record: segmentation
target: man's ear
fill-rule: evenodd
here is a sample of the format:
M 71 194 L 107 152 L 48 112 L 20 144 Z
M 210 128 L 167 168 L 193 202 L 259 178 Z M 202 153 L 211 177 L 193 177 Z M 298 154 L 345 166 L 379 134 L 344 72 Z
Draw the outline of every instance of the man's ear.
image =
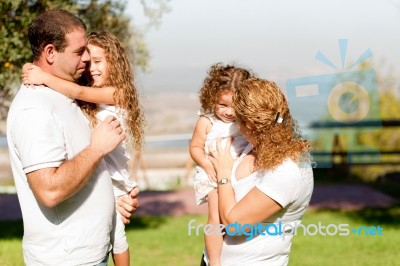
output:
M 57 52 L 54 45 L 53 44 L 49 44 L 45 46 L 44 51 L 44 55 L 46 59 L 46 60 L 50 65 L 54 63 L 56 54 Z

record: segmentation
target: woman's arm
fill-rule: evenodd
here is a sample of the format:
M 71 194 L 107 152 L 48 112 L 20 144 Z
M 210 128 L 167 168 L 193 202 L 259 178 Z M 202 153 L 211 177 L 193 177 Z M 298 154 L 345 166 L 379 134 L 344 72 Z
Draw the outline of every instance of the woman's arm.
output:
M 22 73 L 23 79 L 23 83 L 27 85 L 39 84 L 44 84 L 50 88 L 63 94 L 73 99 L 77 99 L 94 103 L 115 104 L 113 95 L 116 88 L 110 87 L 91 87 L 81 86 L 75 83 L 70 81 L 64 80 L 51 74 L 41 70 L 41 68 L 31 63 L 28 63 L 23 66 Z
M 211 123 L 209 119 L 203 116 L 200 116 L 196 124 L 190 144 L 189 149 L 190 154 L 192 158 L 198 165 L 204 169 L 208 176 L 212 181 L 216 182 L 216 174 L 213 166 L 210 160 L 206 156 L 204 148 L 207 134 L 211 127 Z
M 233 188 L 230 182 L 218 186 L 218 205 L 220 218 L 224 225 L 232 224 L 236 222 L 240 224 L 256 224 L 271 216 L 282 208 L 279 204 L 255 187 L 238 202 L 236 202 Z M 233 160 L 230 154 L 230 149 L 231 141 L 228 141 L 224 149 L 221 146 L 221 140 L 218 140 L 217 145 L 217 152 L 213 152 L 209 155 L 217 173 L 217 177 L 218 181 L 225 178 L 230 179 L 233 165 Z M 250 169 L 253 167 L 252 160 L 243 159 L 244 167 L 246 169 Z
M 232 185 L 228 185 L 221 185 L 218 189 L 218 199 L 220 216 L 222 221 L 225 225 L 234 223 L 236 222 L 242 225 L 247 224 L 256 224 L 259 222 L 263 221 L 283 208 L 275 201 L 266 195 L 257 188 L 255 187 L 238 202 L 235 201 Z

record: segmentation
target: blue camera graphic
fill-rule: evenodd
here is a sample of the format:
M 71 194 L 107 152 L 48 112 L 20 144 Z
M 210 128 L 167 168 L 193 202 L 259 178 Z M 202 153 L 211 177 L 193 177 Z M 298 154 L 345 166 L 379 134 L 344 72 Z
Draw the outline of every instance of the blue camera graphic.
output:
M 353 71 L 342 71 L 338 73 L 289 79 L 286 83 L 287 96 L 292 116 L 302 125 L 307 125 L 301 128 L 310 140 L 318 138 L 322 151 L 313 155 L 319 169 L 332 167 L 333 158 L 332 153 L 337 151 L 338 146 L 341 150 L 350 151 L 346 155 L 346 163 L 355 163 L 363 152 L 367 152 L 376 162 L 380 161 L 380 151 L 373 147 L 358 144 L 358 133 L 382 128 L 382 123 L 380 115 L 378 87 L 376 72 L 372 69 L 362 69 Z M 347 46 L 347 40 L 339 40 L 343 65 L 344 67 L 345 53 Z M 368 49 L 353 66 L 357 65 L 373 54 Z M 328 59 L 318 52 L 317 59 L 336 68 Z M 340 136 L 347 143 L 337 143 Z

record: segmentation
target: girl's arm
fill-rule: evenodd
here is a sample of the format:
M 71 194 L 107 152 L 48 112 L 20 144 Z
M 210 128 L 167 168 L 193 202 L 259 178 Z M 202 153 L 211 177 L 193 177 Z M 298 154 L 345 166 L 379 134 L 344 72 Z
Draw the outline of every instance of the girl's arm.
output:
M 203 116 L 200 116 L 196 124 L 190 144 L 189 149 L 190 154 L 192 158 L 199 166 L 203 168 L 209 177 L 212 181 L 216 181 L 216 174 L 213 166 L 210 160 L 206 156 L 204 147 L 207 134 L 211 127 L 211 123 L 209 119 Z
M 218 197 L 217 190 L 213 189 L 208 195 L 208 220 L 207 224 L 213 225 L 212 234 L 208 235 L 206 234 L 204 235 L 205 241 L 205 245 L 210 264 L 210 266 L 221 266 L 220 257 L 222 247 L 223 239 L 221 229 L 220 224 L 221 224 L 218 211 Z
M 64 80 L 51 74 L 41 70 L 41 68 L 31 63 L 28 63 L 24 65 L 22 70 L 23 82 L 26 85 L 40 84 L 44 84 L 50 88 L 63 94 L 72 99 L 77 99 L 94 103 L 115 104 L 113 95 L 116 88 L 110 87 L 91 87 L 81 86 L 75 83 L 70 81 Z

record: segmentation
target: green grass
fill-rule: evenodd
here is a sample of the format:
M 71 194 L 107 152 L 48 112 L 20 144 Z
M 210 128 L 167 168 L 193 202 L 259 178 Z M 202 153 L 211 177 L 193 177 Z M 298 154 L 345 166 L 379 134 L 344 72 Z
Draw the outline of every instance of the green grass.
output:
M 206 223 L 206 216 L 183 216 L 178 218 L 170 217 L 137 217 L 127 228 L 127 235 L 130 247 L 132 259 L 132 265 L 169 265 L 173 266 L 178 265 L 199 265 L 203 248 L 203 237 L 194 235 L 188 236 L 188 231 L 187 226 L 190 220 L 196 219 L 196 223 Z
M 320 223 L 324 226 L 331 224 L 348 224 L 350 230 L 363 225 L 368 227 L 380 225 L 383 229 L 383 236 L 366 236 L 365 231 L 359 236 L 351 233 L 347 236 L 304 236 L 301 230 L 293 239 L 292 249 L 289 266 L 321 266 L 338 265 L 355 266 L 372 265 L 377 266 L 398 265 L 398 251 L 400 244 L 400 205 L 385 209 L 374 209 L 370 208 L 358 211 L 337 211 L 323 210 L 317 211 L 309 210 L 302 221 L 304 225 L 316 224 Z M 161 265 L 195 266 L 199 265 L 203 244 L 203 236 L 188 236 L 187 223 L 192 219 L 196 219 L 195 224 L 205 223 L 206 216 L 183 216 L 181 217 L 136 217 L 127 228 L 127 234 L 130 246 L 132 259 L 132 265 L 150 266 Z M 22 222 L 0 222 L 0 265 L 4 266 L 17 265 L 23 265 L 21 252 Z M 113 265 L 111 261 L 109 265 Z
M 23 226 L 22 221 L 8 222 L 0 222 L 0 265 L 8 266 L 12 266 L 23 265 L 21 240 L 23 233 Z
M 303 219 L 303 224 L 307 225 L 312 224 L 318 224 L 318 222 L 325 226 L 332 224 L 349 224 L 348 229 L 358 228 L 363 225 L 367 227 L 381 225 L 383 236 L 367 236 L 364 229 L 360 235 L 356 235 L 351 232 L 349 236 L 304 236 L 302 231 L 293 238 L 292 247 L 292 251 L 289 265 L 304 266 L 322 265 L 327 266 L 333 266 L 341 265 L 352 266 L 375 265 L 373 266 L 399 265 L 398 250 L 400 243 L 400 230 L 399 226 L 400 216 L 400 206 L 396 206 L 386 209 L 372 209 L 370 208 L 358 211 L 345 211 L 347 212 L 325 210 L 308 212 Z

